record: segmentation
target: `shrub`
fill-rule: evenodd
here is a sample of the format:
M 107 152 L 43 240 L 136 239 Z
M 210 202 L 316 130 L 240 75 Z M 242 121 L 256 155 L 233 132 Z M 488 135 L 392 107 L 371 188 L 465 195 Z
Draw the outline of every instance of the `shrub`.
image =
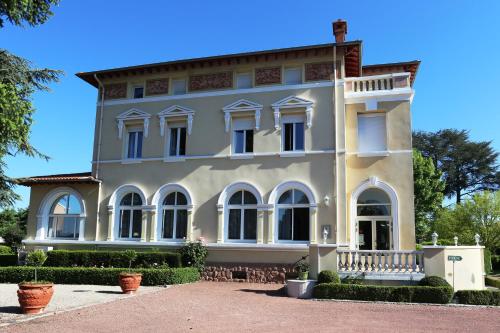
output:
M 456 292 L 456 296 L 460 304 L 483 305 L 491 305 L 500 306 L 500 291 L 486 290 L 461 290 Z
M 0 254 L 0 267 L 13 266 L 17 266 L 18 260 L 18 256 L 15 254 Z
M 97 251 L 81 250 L 77 251 L 61 250 L 48 251 L 48 258 L 44 265 L 46 267 L 71 267 L 75 266 L 80 267 L 120 267 L 125 268 L 129 266 L 129 262 L 123 255 L 123 251 Z M 158 265 L 163 265 L 167 264 L 170 267 L 181 267 L 181 257 L 179 253 L 165 252 L 138 252 L 137 257 L 132 266 L 134 268 L 152 268 Z
M 78 284 L 101 285 L 118 285 L 118 276 L 124 270 L 120 268 L 103 268 L 71 267 L 40 267 L 38 270 L 38 279 L 53 282 L 57 284 Z M 199 272 L 194 268 L 169 268 L 165 269 L 133 269 L 132 272 L 137 272 L 142 274 L 142 280 L 141 284 L 144 286 L 153 286 L 171 284 L 179 284 L 193 282 L 199 280 L 200 276 Z M 34 277 L 33 268 L 20 266 L 18 267 L 6 267 L 0 268 L 0 283 L 17 283 L 30 280 Z
M 419 281 L 418 285 L 421 286 L 440 287 L 450 287 L 451 289 L 451 285 L 444 279 L 440 277 L 436 276 L 426 276 Z
M 363 285 L 365 280 L 363 275 L 361 274 L 357 275 L 353 275 L 347 276 L 342 279 L 342 283 L 347 284 L 356 284 Z
M 486 276 L 485 279 L 485 284 L 491 286 L 495 287 L 500 289 L 500 280 L 499 278 L 489 277 L 491 276 Z
M 14 252 L 9 246 L 1 245 L 0 246 L 0 255 L 7 254 L 14 254 Z
M 452 288 L 448 287 L 409 286 L 393 287 L 395 286 L 382 286 L 362 285 L 346 284 L 326 283 L 315 285 L 313 292 L 313 297 L 317 298 L 330 299 L 356 300 L 373 301 L 409 302 L 424 303 L 432 303 L 445 304 L 449 302 L 453 295 Z
M 492 265 L 493 271 L 500 271 L 500 255 L 492 255 L 491 258 Z
M 485 247 L 483 254 L 484 252 L 484 265 L 485 273 L 488 274 L 492 273 L 493 272 L 492 263 L 492 257 L 491 252 L 487 249 Z
M 333 271 L 329 270 L 324 270 L 319 273 L 318 276 L 317 280 L 318 284 L 325 283 L 340 283 L 340 279 L 337 273 Z
M 197 268 L 201 272 L 203 271 L 205 264 L 206 259 L 208 255 L 208 251 L 206 247 L 201 240 L 194 242 L 189 242 L 179 249 L 179 254 L 180 252 L 182 258 L 182 262 L 184 266 L 189 266 Z
M 34 268 L 34 283 L 37 283 L 38 279 L 37 276 L 37 272 L 38 268 L 42 266 L 46 260 L 48 258 L 47 257 L 46 253 L 42 250 L 36 250 L 34 251 L 29 253 L 26 258 L 26 262 L 28 266 L 33 266 Z

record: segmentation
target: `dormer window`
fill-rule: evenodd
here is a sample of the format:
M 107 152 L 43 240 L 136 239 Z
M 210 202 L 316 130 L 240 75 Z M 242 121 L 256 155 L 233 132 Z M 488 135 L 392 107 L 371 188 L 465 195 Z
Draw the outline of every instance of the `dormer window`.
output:
M 175 95 L 179 95 L 186 94 L 187 90 L 187 83 L 186 79 L 175 79 L 173 80 L 172 81 L 172 94 Z
M 250 73 L 237 73 L 236 76 L 236 88 L 239 89 L 245 89 L 252 88 L 253 84 L 252 83 L 252 74 Z
M 285 68 L 284 75 L 284 80 L 286 85 L 289 85 L 302 84 L 302 68 Z
M 136 99 L 140 99 L 144 97 L 144 87 L 142 86 L 135 86 L 133 89 L 133 98 Z

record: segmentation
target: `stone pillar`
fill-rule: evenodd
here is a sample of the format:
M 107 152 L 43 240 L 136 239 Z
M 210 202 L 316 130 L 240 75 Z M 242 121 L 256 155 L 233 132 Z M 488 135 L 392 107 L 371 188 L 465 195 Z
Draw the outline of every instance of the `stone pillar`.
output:
M 258 210 L 257 213 L 257 242 L 258 244 L 262 244 L 264 239 L 264 211 L 262 210 Z
M 271 244 L 274 243 L 274 236 L 275 222 L 276 222 L 274 218 L 275 214 L 274 215 L 274 210 L 269 210 L 268 213 L 268 240 L 267 242 Z
M 151 217 L 151 225 L 150 238 L 150 242 L 156 242 L 157 240 L 157 221 L 156 210 L 152 210 L 150 215 Z
M 311 266 L 309 273 L 310 278 L 315 279 L 317 278 L 319 272 L 326 270 L 331 270 L 336 272 L 338 263 L 337 260 L 337 244 L 311 244 L 309 247 L 309 262 Z
M 224 210 L 222 207 L 218 207 L 218 220 L 217 239 L 217 243 L 223 243 L 224 241 Z
M 80 217 L 79 222 L 79 235 L 78 240 L 80 241 L 84 241 L 85 239 L 85 226 L 86 218 L 84 217 Z
M 108 224 L 107 241 L 113 241 L 114 239 L 114 218 L 113 207 L 108 207 Z
M 193 230 L 192 217 L 192 213 L 193 213 L 192 209 L 188 209 L 187 216 L 187 231 L 186 240 L 189 241 L 193 241 Z
M 316 215 L 317 209 L 316 207 L 311 207 L 309 211 L 310 229 L 310 244 L 316 244 L 317 242 L 317 223 L 316 219 L 317 213 Z
M 142 210 L 142 217 L 141 232 L 141 236 L 140 241 L 142 242 L 146 242 L 147 237 L 147 233 L 148 215 L 148 211 L 146 210 Z

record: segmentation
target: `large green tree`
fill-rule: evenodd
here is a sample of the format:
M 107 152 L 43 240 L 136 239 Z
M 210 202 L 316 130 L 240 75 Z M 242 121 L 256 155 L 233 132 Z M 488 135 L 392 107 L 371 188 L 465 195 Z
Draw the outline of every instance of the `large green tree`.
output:
M 424 157 L 419 151 L 414 149 L 413 154 L 414 193 L 415 217 L 415 230 L 417 243 L 429 239 L 431 232 L 431 223 L 435 214 L 441 207 L 444 195 L 445 183 L 441 178 L 441 172 L 435 168 L 433 161 L 430 157 Z
M 6 209 L 0 213 L 0 235 L 8 246 L 12 247 L 20 245 L 26 234 L 26 229 L 28 213 L 28 209 L 21 209 L 17 210 L 13 209 Z
M 430 132 L 418 131 L 413 133 L 413 146 L 417 149 L 426 157 L 431 157 L 438 169 L 442 172 L 446 185 L 444 193 L 449 198 L 455 197 L 456 203 L 460 203 L 464 196 L 468 196 L 480 191 L 491 190 L 497 190 L 500 186 L 500 175 L 499 166 L 497 162 L 498 154 L 491 145 L 491 141 L 474 142 L 470 140 L 468 131 L 452 129 L 446 129 L 435 132 Z
M 62 72 L 45 68 L 40 69 L 36 68 L 27 60 L 12 54 L 4 49 L 0 49 L 0 208 L 4 208 L 13 204 L 18 197 L 13 190 L 14 180 L 8 177 L 5 172 L 5 157 L 23 154 L 33 157 L 48 158 L 35 149 L 30 143 L 30 131 L 33 120 L 33 115 L 35 108 L 32 102 L 32 96 L 37 91 L 49 89 L 48 84 L 58 80 Z M 51 16 L 50 5 L 60 3 L 55 0 L 50 1 L 16 0 L 1 0 L 0 5 L 0 27 L 4 26 L 5 19 L 16 25 L 21 25 L 25 22 L 32 26 L 43 23 Z

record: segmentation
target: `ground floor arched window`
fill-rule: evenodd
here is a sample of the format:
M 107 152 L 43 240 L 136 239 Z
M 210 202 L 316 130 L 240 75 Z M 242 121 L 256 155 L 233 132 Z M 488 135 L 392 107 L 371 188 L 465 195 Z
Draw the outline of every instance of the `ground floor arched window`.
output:
M 356 205 L 356 219 L 358 235 L 357 236 L 357 245 L 360 250 L 389 250 L 393 248 L 392 231 L 392 209 L 390 197 L 383 190 L 376 188 L 370 188 L 363 191 L 359 196 Z
M 308 198 L 305 193 L 297 189 L 291 189 L 284 192 L 279 198 L 276 207 L 277 211 L 278 235 L 278 241 L 309 241 L 310 237 L 310 203 Z
M 188 213 L 188 202 L 186 196 L 180 192 L 171 192 L 164 199 L 162 207 L 162 229 L 161 238 L 165 239 L 178 240 L 185 239 L 187 235 Z
M 63 193 L 56 198 L 52 204 L 48 218 L 47 238 L 56 238 L 79 239 L 80 225 L 81 215 L 83 211 L 83 207 L 81 206 L 80 201 L 74 194 L 67 193 Z
M 119 238 L 124 239 L 140 239 L 142 235 L 142 208 L 143 202 L 141 196 L 137 193 L 131 192 L 124 195 L 120 202 L 119 213 L 120 211 Z

